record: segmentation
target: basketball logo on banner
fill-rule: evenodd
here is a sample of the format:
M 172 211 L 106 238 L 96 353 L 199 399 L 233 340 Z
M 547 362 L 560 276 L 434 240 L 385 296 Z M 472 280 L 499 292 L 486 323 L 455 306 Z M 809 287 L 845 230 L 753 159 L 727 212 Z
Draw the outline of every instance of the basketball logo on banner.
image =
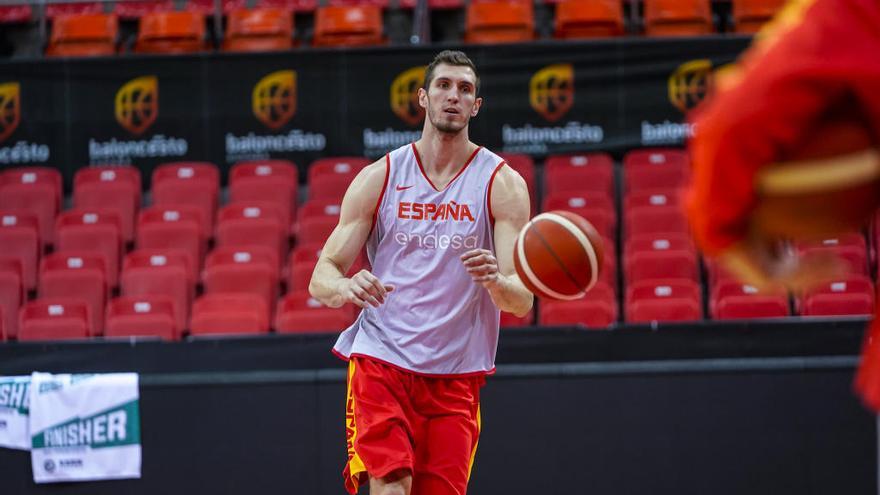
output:
M 554 64 L 537 71 L 532 77 L 530 83 L 530 104 L 534 110 L 550 122 L 555 122 L 562 118 L 571 108 L 574 102 L 574 70 L 572 64 Z
M 135 135 L 139 135 L 146 131 L 155 121 L 159 112 L 158 78 L 154 76 L 142 76 L 127 82 L 118 90 L 115 99 L 115 114 L 117 122 L 128 131 Z
M 390 103 L 393 113 L 406 123 L 412 126 L 416 126 L 423 121 L 425 114 L 425 109 L 420 106 L 418 100 L 418 89 L 423 86 L 426 72 L 426 66 L 418 66 L 409 69 L 399 74 L 394 80 L 390 88 Z
M 670 103 L 684 113 L 696 106 L 705 96 L 710 85 L 713 66 L 711 61 L 707 59 L 699 59 L 686 62 L 678 67 L 668 78 L 668 95 Z
M 20 86 L 18 82 L 0 84 L 0 143 L 8 138 L 16 129 L 20 121 Z
M 275 130 L 287 124 L 296 113 L 297 105 L 297 72 L 292 70 L 285 70 L 271 73 L 264 77 L 254 86 L 252 94 L 252 108 L 254 116 L 262 123 L 269 128 Z

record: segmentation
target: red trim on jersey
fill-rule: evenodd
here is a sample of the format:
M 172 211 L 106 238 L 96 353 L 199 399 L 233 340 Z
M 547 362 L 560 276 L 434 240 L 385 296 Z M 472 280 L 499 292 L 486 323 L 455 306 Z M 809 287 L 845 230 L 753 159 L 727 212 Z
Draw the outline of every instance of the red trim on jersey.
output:
M 507 164 L 507 161 L 502 161 L 496 167 L 492 174 L 488 183 L 487 190 L 487 209 L 489 217 L 490 225 L 494 226 L 495 219 L 492 211 L 491 202 L 491 198 L 492 188 L 496 174 L 498 173 L 503 166 Z
M 495 367 L 488 371 L 479 371 L 456 374 L 436 374 L 426 373 L 410 370 L 386 361 L 375 357 L 359 353 L 352 353 L 350 357 L 346 357 L 340 353 L 335 348 L 330 350 L 336 357 L 346 362 L 355 357 L 374 361 L 393 368 L 399 371 L 423 377 L 432 378 L 464 378 L 476 376 L 480 376 L 493 375 L 497 371 Z
M 390 173 L 390 154 L 386 154 L 386 171 L 384 180 L 382 188 L 373 213 L 372 218 L 371 228 L 368 233 L 368 237 L 372 232 L 375 227 L 377 220 L 378 215 L 378 211 L 382 201 L 388 184 Z
M 459 171 L 449 182 L 444 188 L 443 190 L 438 189 L 429 178 L 425 171 L 418 151 L 415 145 L 415 141 L 411 144 L 414 155 L 420 171 L 425 179 L 435 191 L 442 192 L 449 188 L 449 187 L 465 170 L 470 164 L 482 148 L 482 146 L 478 146 Z

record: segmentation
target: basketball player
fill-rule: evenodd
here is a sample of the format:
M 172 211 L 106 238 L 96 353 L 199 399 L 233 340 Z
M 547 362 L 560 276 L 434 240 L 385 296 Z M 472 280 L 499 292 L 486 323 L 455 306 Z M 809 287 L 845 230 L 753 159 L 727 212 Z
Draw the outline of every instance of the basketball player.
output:
M 480 111 L 479 77 L 472 61 L 461 51 L 441 51 L 427 68 L 424 86 L 418 90 L 418 103 L 427 111 L 421 139 L 397 149 L 364 169 L 351 184 L 343 200 L 339 223 L 327 241 L 311 279 L 310 294 L 331 308 L 350 302 L 363 309 L 355 323 L 341 334 L 332 351 L 349 362 L 346 430 L 349 459 L 344 470 L 345 486 L 352 495 L 369 479 L 370 495 L 465 495 L 480 429 L 479 392 L 486 375 L 493 372 L 499 329 L 499 309 L 522 316 L 530 311 L 533 298 L 516 276 L 512 260 L 515 238 L 529 218 L 529 198 L 524 180 L 497 155 L 469 141 L 467 124 Z M 362 270 L 350 278 L 343 277 L 366 243 L 372 271 Z
M 798 260 L 775 252 L 765 240 L 750 235 L 748 224 L 750 211 L 755 203 L 755 176 L 762 166 L 784 160 L 829 113 L 843 104 L 858 108 L 873 130 L 876 143 L 880 141 L 880 3 L 875 0 L 794 0 L 762 32 L 737 66 L 716 76 L 715 93 L 695 112 L 696 135 L 690 146 L 693 163 L 693 177 L 688 200 L 688 213 L 694 235 L 706 255 L 715 256 L 731 272 L 753 285 L 766 286 L 780 283 L 796 290 L 833 276 L 837 269 L 820 260 Z M 880 319 L 875 319 L 870 338 L 866 340 L 857 386 L 866 404 L 876 411 L 880 411 Z

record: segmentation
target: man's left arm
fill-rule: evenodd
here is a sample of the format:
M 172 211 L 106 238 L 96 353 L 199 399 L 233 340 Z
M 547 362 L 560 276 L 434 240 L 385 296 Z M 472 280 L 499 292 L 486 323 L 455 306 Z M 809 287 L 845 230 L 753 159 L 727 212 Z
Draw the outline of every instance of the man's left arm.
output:
M 495 253 L 484 249 L 477 249 L 466 252 L 461 257 L 462 261 L 475 282 L 479 283 L 488 290 L 493 301 L 500 310 L 522 317 L 528 313 L 532 307 L 534 297 L 521 282 L 515 270 L 513 258 L 514 247 L 519 232 L 529 220 L 530 208 L 530 200 L 525 182 L 520 175 L 505 164 L 497 173 L 491 186 L 489 199 L 490 211 L 494 216 L 494 237 Z

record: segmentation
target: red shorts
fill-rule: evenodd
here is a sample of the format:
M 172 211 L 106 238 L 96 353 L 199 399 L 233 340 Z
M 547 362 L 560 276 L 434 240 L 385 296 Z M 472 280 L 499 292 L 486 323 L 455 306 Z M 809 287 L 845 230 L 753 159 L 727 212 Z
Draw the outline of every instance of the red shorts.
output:
M 347 491 L 352 494 L 370 478 L 382 478 L 400 469 L 409 471 L 413 477 L 411 495 L 465 495 L 480 431 L 479 392 L 485 381 L 485 376 L 438 378 L 412 373 L 369 358 L 353 357 L 349 363 L 346 426 L 348 461 L 343 472 Z

